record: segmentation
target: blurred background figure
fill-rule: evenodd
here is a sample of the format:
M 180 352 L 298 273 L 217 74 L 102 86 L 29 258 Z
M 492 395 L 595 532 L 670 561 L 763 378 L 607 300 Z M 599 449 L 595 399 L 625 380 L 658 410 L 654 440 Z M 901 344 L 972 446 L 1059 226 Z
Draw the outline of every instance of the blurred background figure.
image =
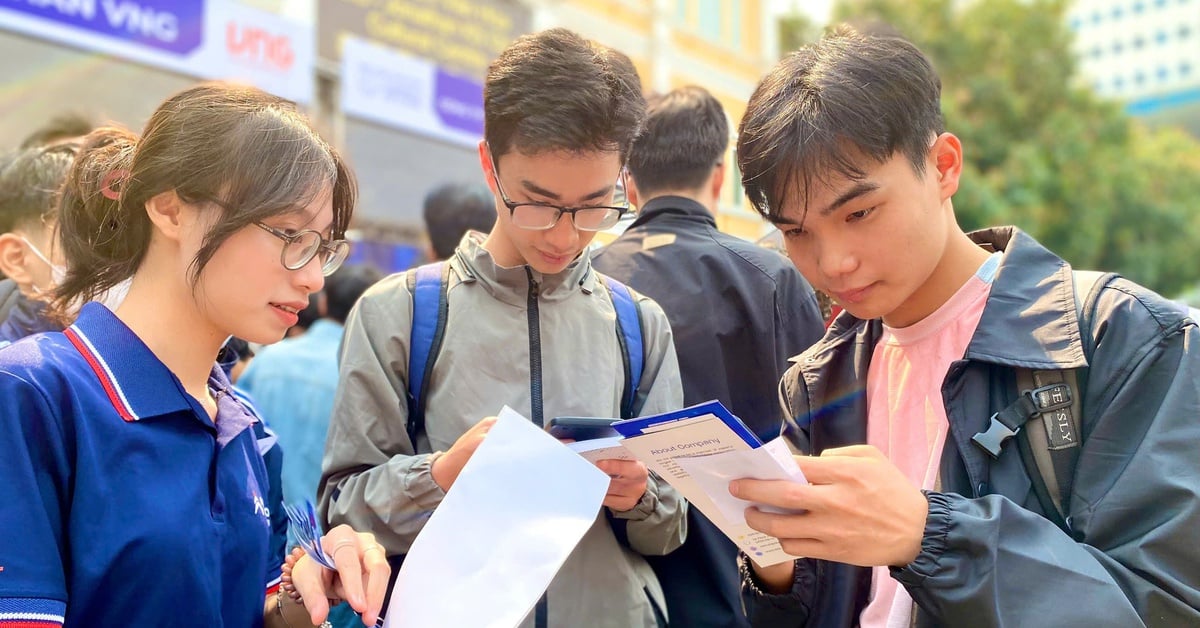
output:
M 444 184 L 434 189 L 426 196 L 423 207 L 423 216 L 430 243 L 429 257 L 431 261 L 443 260 L 450 257 L 465 233 L 469 231 L 490 232 L 496 220 L 495 202 L 489 188 L 481 183 L 465 183 L 458 182 Z
M 55 116 L 26 137 L 19 145 L 22 149 L 53 145 L 72 142 L 76 143 L 98 126 L 90 117 L 74 112 L 69 112 Z
M 282 484 L 284 499 L 289 503 L 315 500 L 326 436 L 337 380 L 337 352 L 342 338 L 344 321 L 359 296 L 382 277 L 380 272 L 369 266 L 344 266 L 326 280 L 324 291 L 325 312 L 301 335 L 287 338 L 260 351 L 238 380 L 238 386 L 248 394 L 276 434 L 286 454 L 283 465 Z
M 57 217 L 56 204 L 60 185 L 68 174 L 76 154 L 76 145 L 60 144 L 53 146 L 22 149 L 4 158 L 0 167 L 0 269 L 7 278 L 0 285 L 0 343 L 8 343 L 38 332 L 60 330 L 61 326 L 48 318 L 44 312 L 52 291 L 64 272 L 55 244 Z

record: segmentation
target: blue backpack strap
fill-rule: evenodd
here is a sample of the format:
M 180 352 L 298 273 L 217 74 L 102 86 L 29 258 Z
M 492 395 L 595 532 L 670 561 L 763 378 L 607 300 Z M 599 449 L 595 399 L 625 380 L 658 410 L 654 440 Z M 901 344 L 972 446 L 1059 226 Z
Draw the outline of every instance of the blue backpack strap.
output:
M 636 300 L 629 288 L 620 282 L 605 275 L 601 275 L 609 291 L 616 315 L 617 335 L 622 354 L 625 371 L 625 385 L 621 405 L 621 418 L 628 419 L 636 416 L 635 402 L 644 367 L 644 347 L 642 329 L 641 313 Z
M 416 448 L 416 437 L 424 428 L 424 404 L 434 361 L 442 343 L 448 311 L 447 290 L 449 265 L 444 262 L 434 262 L 409 271 L 407 278 L 408 287 L 413 299 L 412 327 L 410 337 L 408 380 L 407 392 L 409 415 L 407 429 L 412 445 Z

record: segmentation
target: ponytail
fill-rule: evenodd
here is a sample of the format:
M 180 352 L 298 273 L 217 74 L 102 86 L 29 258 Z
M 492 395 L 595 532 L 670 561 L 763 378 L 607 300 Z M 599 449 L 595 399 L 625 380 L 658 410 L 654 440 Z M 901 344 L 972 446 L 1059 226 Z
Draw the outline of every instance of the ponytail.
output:
M 151 230 L 149 218 L 141 207 L 132 207 L 124 201 L 137 138 L 132 132 L 114 127 L 102 127 L 92 132 L 83 139 L 74 164 L 60 194 L 58 212 L 58 237 L 66 260 L 67 274 L 54 291 L 51 313 L 61 319 L 68 318 L 79 304 L 89 301 L 133 275 L 145 254 Z

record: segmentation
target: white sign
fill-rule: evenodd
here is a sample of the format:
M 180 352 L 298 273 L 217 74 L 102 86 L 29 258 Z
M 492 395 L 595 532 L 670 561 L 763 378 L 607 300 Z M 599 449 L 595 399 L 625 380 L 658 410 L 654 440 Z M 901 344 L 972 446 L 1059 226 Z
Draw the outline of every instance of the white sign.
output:
M 347 34 L 343 42 L 341 71 L 342 109 L 348 115 L 362 118 L 384 125 L 408 130 L 452 143 L 473 147 L 483 138 L 483 84 L 472 79 L 446 73 L 431 62 Z

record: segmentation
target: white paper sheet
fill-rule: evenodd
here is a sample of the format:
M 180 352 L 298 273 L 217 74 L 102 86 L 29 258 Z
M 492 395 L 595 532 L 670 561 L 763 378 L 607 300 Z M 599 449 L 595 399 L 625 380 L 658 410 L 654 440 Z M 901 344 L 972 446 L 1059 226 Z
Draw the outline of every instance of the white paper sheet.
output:
M 416 539 L 397 577 L 384 627 L 397 628 L 437 626 L 507 628 L 517 626 L 531 610 L 571 552 L 596 519 L 611 479 L 604 473 L 507 406 Z
M 778 540 L 745 525 L 743 511 L 745 506 L 738 509 L 736 522 L 725 516 L 723 508 L 718 506 L 714 497 L 734 499 L 728 492 L 728 481 L 707 480 L 707 489 L 682 466 L 693 461 L 722 455 L 737 454 L 756 456 L 755 449 L 719 418 L 711 414 L 661 425 L 646 430 L 640 435 L 625 438 L 622 442 L 626 448 L 672 486 L 707 517 L 754 561 L 765 567 L 797 558 L 784 552 Z M 752 476 L 739 474 L 741 470 L 734 470 L 729 480 Z M 765 456 L 773 456 L 769 449 Z
M 621 444 L 622 437 L 616 436 L 614 437 L 602 438 L 568 443 L 567 447 L 589 461 L 593 463 L 606 459 L 636 460 L 635 456 Z
M 780 437 L 756 449 L 733 451 L 705 456 L 678 459 L 677 463 L 710 498 L 725 518 L 735 525 L 746 525 L 744 510 L 756 504 L 734 497 L 728 490 L 729 483 L 735 479 L 782 480 L 803 483 L 808 483 L 792 456 L 786 442 Z M 761 510 L 789 514 L 782 510 L 763 505 L 757 505 Z

